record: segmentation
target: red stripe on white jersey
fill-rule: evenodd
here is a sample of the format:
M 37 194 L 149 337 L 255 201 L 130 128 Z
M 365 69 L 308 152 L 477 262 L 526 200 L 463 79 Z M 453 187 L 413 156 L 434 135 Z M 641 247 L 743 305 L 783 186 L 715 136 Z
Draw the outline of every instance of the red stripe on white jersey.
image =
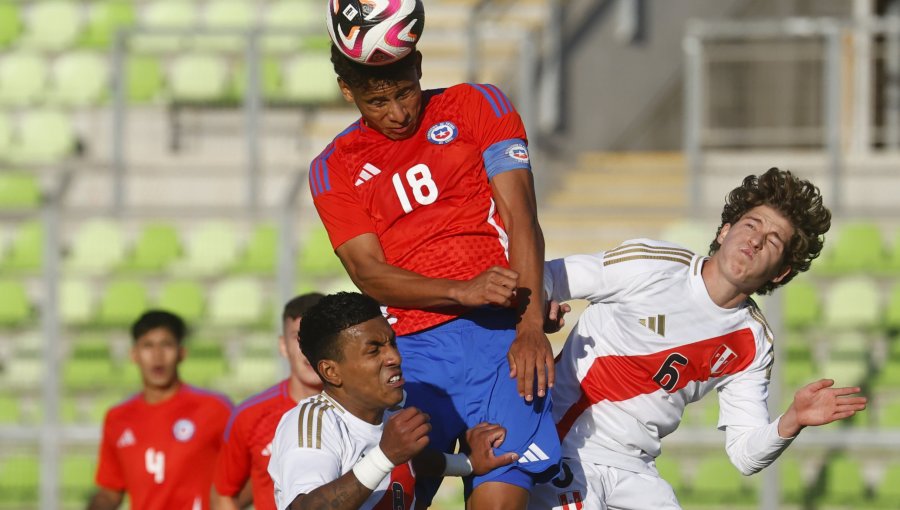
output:
M 615 402 L 625 401 L 638 396 L 655 392 L 662 388 L 671 393 L 681 390 L 691 382 L 707 380 L 711 377 L 719 377 L 739 372 L 748 366 L 755 357 L 756 345 L 753 333 L 748 327 L 724 335 L 645 355 L 625 356 L 603 356 L 596 358 L 581 383 L 581 396 L 567 411 L 557 425 L 558 436 L 563 439 L 581 414 L 593 405 L 605 400 Z

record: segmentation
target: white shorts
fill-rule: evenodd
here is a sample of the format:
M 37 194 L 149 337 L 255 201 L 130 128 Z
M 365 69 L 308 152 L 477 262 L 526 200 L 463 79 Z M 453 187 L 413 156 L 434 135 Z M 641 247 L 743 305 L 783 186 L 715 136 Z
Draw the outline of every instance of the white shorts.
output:
M 583 463 L 565 457 L 559 476 L 549 482 L 535 486 L 531 494 L 528 510 L 680 510 L 681 507 L 670 484 L 658 476 L 629 471 L 602 465 Z

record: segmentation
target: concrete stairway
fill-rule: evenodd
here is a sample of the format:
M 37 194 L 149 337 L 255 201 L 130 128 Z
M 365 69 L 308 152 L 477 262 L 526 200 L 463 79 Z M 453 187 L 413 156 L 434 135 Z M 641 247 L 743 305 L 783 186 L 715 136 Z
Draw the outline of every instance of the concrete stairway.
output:
M 667 225 L 686 217 L 688 206 L 686 196 L 687 181 L 683 157 L 678 153 L 613 153 L 587 152 L 578 159 L 577 166 L 563 174 L 560 188 L 546 197 L 540 205 L 539 215 L 546 241 L 548 259 L 574 253 L 590 253 L 612 248 L 624 240 L 636 237 L 657 237 Z

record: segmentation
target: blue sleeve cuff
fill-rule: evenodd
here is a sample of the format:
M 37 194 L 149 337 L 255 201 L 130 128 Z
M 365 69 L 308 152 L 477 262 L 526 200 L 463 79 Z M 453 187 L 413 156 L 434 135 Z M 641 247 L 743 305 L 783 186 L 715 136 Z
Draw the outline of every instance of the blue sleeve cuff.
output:
M 489 180 L 501 173 L 517 169 L 527 169 L 531 171 L 530 159 L 526 143 L 523 139 L 514 138 L 497 142 L 486 149 L 483 154 L 483 160 Z

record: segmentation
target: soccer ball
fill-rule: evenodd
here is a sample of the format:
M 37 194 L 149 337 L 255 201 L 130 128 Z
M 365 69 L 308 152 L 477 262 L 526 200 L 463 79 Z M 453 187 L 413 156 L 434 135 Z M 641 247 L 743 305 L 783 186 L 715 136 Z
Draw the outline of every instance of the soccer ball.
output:
M 326 20 L 330 36 L 337 48 L 347 57 L 361 64 L 374 65 L 384 65 L 397 61 L 410 53 L 421 35 L 424 27 L 424 9 L 422 0 L 328 0 L 328 10 Z

